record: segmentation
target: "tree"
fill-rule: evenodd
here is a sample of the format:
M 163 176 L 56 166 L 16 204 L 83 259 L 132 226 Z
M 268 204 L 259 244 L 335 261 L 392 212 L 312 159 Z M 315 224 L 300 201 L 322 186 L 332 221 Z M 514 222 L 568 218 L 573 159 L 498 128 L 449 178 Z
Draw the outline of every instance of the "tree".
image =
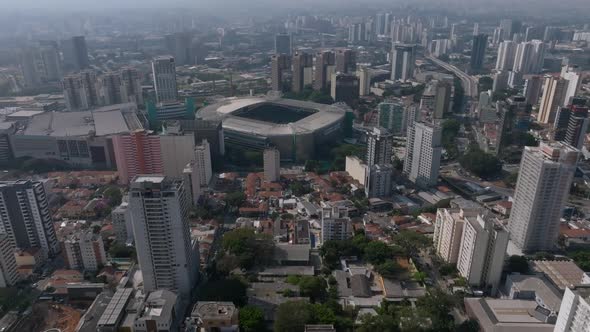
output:
M 309 308 L 309 303 L 302 301 L 291 301 L 280 304 L 277 309 L 274 326 L 274 332 L 287 332 L 302 331 L 304 330 L 304 326 L 312 321 L 312 315 Z
M 374 316 L 369 314 L 366 314 L 360 317 L 360 323 L 355 329 L 355 331 L 360 332 L 378 332 L 376 331 L 385 332 L 396 332 L 400 331 L 398 322 L 391 316 L 386 314 Z
M 590 271 L 590 251 L 575 251 L 575 252 L 568 254 L 576 263 L 582 270 L 586 271 Z
M 477 147 L 471 146 L 467 152 L 467 153 L 460 157 L 459 160 L 461 166 L 480 177 L 488 177 L 496 175 L 502 170 L 502 165 L 500 161 L 497 157 L 490 154 L 486 153 Z
M 241 331 L 250 332 L 266 331 L 265 322 L 264 313 L 259 307 L 247 305 L 239 309 L 239 323 Z
M 525 256 L 511 255 L 508 260 L 507 269 L 511 272 L 516 272 L 525 274 L 529 272 L 529 265 L 527 260 Z
M 272 257 L 274 247 L 274 243 L 271 237 L 265 234 L 255 234 L 253 229 L 239 228 L 225 233 L 223 237 L 222 244 L 225 251 L 238 259 L 237 263 L 241 268 L 248 269 L 258 264 L 263 265 L 269 262 Z
M 506 176 L 503 180 L 504 184 L 505 184 L 509 187 L 514 188 L 516 184 L 518 177 L 518 172 L 514 172 L 516 173 L 511 173 Z
M 311 315 L 311 321 L 315 324 L 335 324 L 337 319 L 336 315 L 333 310 L 329 307 L 323 304 L 315 303 L 317 304 L 311 304 L 309 307 Z
M 334 103 L 334 101 L 331 96 L 321 91 L 314 91 L 310 94 L 309 99 L 310 101 L 322 104 L 330 104 Z
M 432 289 L 427 295 L 418 299 L 417 306 L 427 312 L 432 321 L 432 330 L 437 331 L 454 331 L 454 320 L 449 314 L 450 308 L 452 308 L 455 304 L 451 296 L 439 289 Z
M 388 245 L 383 242 L 379 241 L 373 241 L 368 243 L 364 249 L 364 258 L 372 264 L 376 265 L 385 262 L 385 260 L 390 259 L 392 255 L 392 250 Z
M 115 243 L 115 244 L 110 246 L 109 251 L 109 255 L 114 258 L 134 258 L 135 256 L 135 251 L 133 247 L 129 247 L 123 244 Z
M 492 89 L 493 85 L 493 80 L 491 77 L 487 76 L 483 76 L 479 78 L 478 84 L 479 92 L 487 91 Z
M 413 279 L 423 284 L 427 277 L 427 274 L 424 272 L 422 272 L 418 271 L 413 274 Z
M 326 287 L 327 287 L 326 282 L 323 278 L 319 277 L 311 276 L 302 276 L 298 284 L 300 288 L 300 292 L 303 296 L 307 296 L 311 298 L 312 302 L 316 302 L 325 299 L 327 294 Z
M 199 298 L 205 301 L 228 301 L 232 302 L 237 306 L 242 306 L 246 304 L 247 300 L 247 285 L 242 281 L 236 278 L 231 278 L 227 279 L 222 279 L 210 281 L 203 285 L 201 291 Z
M 380 274 L 385 278 L 390 278 L 390 279 L 394 278 L 400 273 L 405 270 L 398 264 L 398 263 L 392 260 L 389 260 L 377 266 L 376 267 L 376 271 Z
M 103 190 L 103 197 L 108 200 L 107 201 L 109 205 L 109 206 L 114 207 L 120 205 L 122 200 L 122 194 L 121 189 L 115 186 L 110 186 Z
M 431 240 L 424 235 L 414 232 L 415 231 L 404 230 L 395 235 L 393 239 L 394 243 L 401 247 L 407 257 L 412 257 L 416 255 L 419 251 L 426 248 L 431 245 Z
M 306 172 L 310 172 L 319 173 L 320 169 L 320 164 L 318 160 L 307 160 L 305 163 L 305 168 L 304 168 Z
M 462 323 L 456 328 L 456 332 L 479 332 L 480 330 L 480 326 L 477 320 L 472 319 L 468 319 Z
M 226 206 L 230 208 L 230 209 L 234 209 L 238 208 L 243 204 L 246 199 L 246 197 L 245 193 L 241 192 L 233 192 L 226 194 L 226 195 L 224 199 Z
M 459 154 L 455 140 L 460 130 L 461 125 L 460 122 L 454 119 L 448 119 L 443 122 L 442 127 L 442 144 L 446 151 L 449 158 L 454 158 Z

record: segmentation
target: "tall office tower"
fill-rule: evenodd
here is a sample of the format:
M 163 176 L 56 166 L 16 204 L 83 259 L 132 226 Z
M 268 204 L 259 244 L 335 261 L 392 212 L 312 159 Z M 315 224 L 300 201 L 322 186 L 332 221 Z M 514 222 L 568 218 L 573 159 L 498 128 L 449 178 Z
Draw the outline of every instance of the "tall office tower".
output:
M 327 207 L 322 209 L 321 214 L 322 219 L 321 221 L 322 231 L 321 238 L 323 243 L 332 240 L 345 240 L 351 238 L 353 231 L 351 221 L 348 215 L 348 208 L 344 207 Z
M 93 271 L 97 271 L 107 263 L 107 258 L 105 253 L 103 240 L 100 234 L 95 234 L 92 229 L 87 229 L 71 234 L 62 242 L 63 255 L 69 268 L 74 269 Z
M 290 57 L 284 54 L 276 54 L 271 57 L 271 83 L 273 91 L 283 91 L 284 82 L 283 81 L 283 71 L 290 69 Z
M 393 178 L 393 164 L 378 164 L 371 167 L 369 171 L 369 177 L 367 185 L 365 188 L 365 193 L 368 198 L 383 197 L 387 197 L 391 195 L 393 184 L 392 178 Z
M 134 242 L 133 231 L 130 215 L 130 210 L 126 198 L 118 207 L 113 210 L 111 214 L 111 218 L 116 239 L 119 244 L 125 244 L 129 243 L 131 244 Z
M 545 29 L 543 37 L 543 41 L 548 42 L 550 42 L 555 41 L 559 39 L 559 34 L 560 30 L 559 27 L 551 26 L 547 26 Z
M 500 44 L 503 40 L 502 36 L 503 34 L 503 29 L 500 27 L 496 27 L 494 30 L 492 37 L 492 44 L 496 46 Z
M 337 72 L 332 74 L 331 85 L 331 96 L 334 102 L 345 102 L 350 105 L 353 101 L 358 99 L 360 90 L 359 85 L 359 78 L 353 74 L 349 74 Z
M 500 23 L 500 27 L 502 28 L 503 32 L 503 37 L 502 35 L 503 40 L 512 40 L 513 36 L 516 34 L 520 33 L 521 27 L 522 29 L 522 24 L 520 21 L 508 19 L 503 19 Z
M 144 103 L 143 94 L 141 86 L 141 80 L 139 72 L 136 69 L 127 67 L 122 69 L 119 74 L 121 83 L 120 90 L 121 98 L 123 103 L 132 102 L 142 107 Z
M 448 54 L 452 49 L 452 41 L 448 39 L 436 39 L 438 40 L 433 40 L 431 43 L 431 48 L 430 52 L 433 56 L 438 57 Z
M 177 180 L 158 175 L 136 176 L 130 184 L 129 203 L 139 265 L 143 275 L 144 291 L 149 292 L 159 289 L 167 289 L 175 292 L 184 298 L 188 298 L 197 279 L 199 266 L 197 242 L 191 243 L 189 223 L 188 219 L 190 203 L 182 180 Z
M 335 54 L 331 51 L 323 51 L 316 54 L 315 61 L 315 70 L 314 74 L 315 78 L 314 83 L 314 90 L 322 90 L 327 88 L 327 84 L 331 77 L 331 67 L 333 67 L 335 63 Z
M 438 209 L 436 219 L 435 228 L 433 236 L 433 243 L 437 254 L 444 262 L 453 264 L 457 263 L 461 244 L 461 239 L 465 222 L 467 218 L 472 218 L 477 216 L 479 210 L 455 209 L 445 209 Z
M 581 75 L 579 67 L 562 66 L 561 77 L 567 81 L 567 89 L 565 93 L 563 104 L 564 106 L 569 105 L 570 99 L 578 94 L 581 84 Z
M 524 90 L 525 100 L 527 104 L 532 105 L 536 105 L 539 101 L 540 95 L 541 97 L 543 83 L 543 79 L 541 75 L 533 75 L 528 77 L 525 81 Z
M 152 71 L 154 86 L 156 94 L 156 99 L 157 103 L 170 102 L 178 100 L 178 92 L 176 78 L 175 59 L 170 56 L 161 56 L 153 59 L 152 64 Z
M 377 107 L 379 117 L 378 124 L 381 127 L 386 129 L 394 136 L 404 136 L 406 132 L 406 113 L 404 105 L 401 102 L 395 101 L 391 102 L 384 102 L 380 103 Z
M 458 24 L 457 23 L 453 23 L 450 28 L 449 37 L 448 39 L 454 39 L 457 35 L 457 28 Z
M 559 225 L 565 203 L 569 194 L 570 187 L 580 154 L 580 151 L 564 143 L 548 143 L 542 142 L 539 147 L 525 147 L 522 159 L 514 197 L 514 201 L 508 225 L 512 242 L 523 251 L 528 252 L 552 250 L 555 246 L 559 232 Z
M 109 72 L 104 74 L 100 77 L 100 94 L 102 101 L 102 105 L 108 105 L 119 104 L 123 102 L 121 91 L 121 79 L 119 74 L 113 72 Z
M 19 181 L 0 182 L 0 222 L 2 223 L 3 233 L 7 233 L 11 241 L 18 249 L 40 248 L 43 258 L 55 256 L 60 251 L 59 244 L 57 240 L 44 187 L 41 182 L 26 180 L 17 180 Z
M 369 167 L 378 164 L 392 164 L 393 148 L 393 134 L 388 131 L 384 128 L 378 128 L 374 127 L 372 131 L 368 133 L 367 138 L 367 153 L 366 162 Z
M 391 80 L 395 81 L 397 80 L 406 81 L 411 79 L 414 77 L 415 57 L 415 46 L 413 45 L 396 44 L 393 47 L 391 62 L 392 66 Z
M 40 55 L 43 68 L 43 74 L 44 78 L 48 81 L 59 81 L 62 77 L 62 70 L 60 58 L 59 53 L 57 48 L 53 46 L 45 46 L 40 49 Z
M 292 53 L 292 38 L 290 34 L 280 33 L 282 34 L 279 34 L 275 35 L 275 54 L 281 54 L 290 56 Z
M 577 287 L 571 286 L 566 288 L 565 292 L 561 300 L 561 304 L 555 327 L 554 332 L 588 332 L 588 322 L 590 319 L 590 288 L 586 286 Z
M 160 142 L 160 138 L 156 135 L 151 135 L 151 131 L 139 130 L 123 135 L 117 135 L 112 138 L 113 146 L 120 183 L 127 184 L 134 177 L 141 174 L 162 174 L 164 171 L 164 163 L 162 159 L 162 154 Z
M 522 84 L 523 84 L 523 76 L 521 72 L 515 71 L 509 71 L 508 74 L 508 83 L 507 81 L 508 87 L 509 87 L 513 89 L 520 89 Z
M 298 93 L 303 91 L 304 87 L 312 82 L 313 55 L 302 52 L 297 52 L 293 55 L 292 62 L 293 67 L 292 82 L 292 91 Z
M 385 13 L 385 19 L 384 35 L 389 35 L 391 31 L 390 32 L 391 27 L 391 23 L 394 18 L 391 13 Z
M 488 36 L 484 34 L 480 34 L 473 37 L 473 43 L 472 47 L 470 63 L 470 67 L 472 71 L 478 71 L 482 69 L 484 64 L 486 47 L 487 47 L 487 42 Z
M 514 62 L 513 71 L 518 72 L 522 74 L 536 74 L 541 72 L 544 60 L 545 52 L 545 45 L 543 42 L 536 40 L 529 42 L 525 42 L 518 44 L 517 48 Z
M 194 63 L 194 57 L 192 53 L 192 45 L 193 35 L 189 32 L 176 32 L 170 36 L 166 36 L 171 39 L 169 47 L 169 51 L 174 55 L 175 64 L 179 66 L 190 65 Z
M 530 26 L 526 28 L 525 33 L 525 41 L 540 40 L 544 39 L 543 38 L 545 28 L 542 26 Z
M 441 145 L 441 127 L 416 122 L 412 127 L 408 126 L 407 145 L 407 149 L 403 172 L 408 178 L 419 186 L 428 187 L 436 184 L 438 180 L 441 154 L 442 150 Z
M 457 268 L 461 276 L 464 277 L 469 285 L 482 288 L 491 288 L 491 294 L 496 294 L 500 283 L 505 259 L 507 246 L 509 241 L 509 234 L 503 226 L 495 217 L 478 214 L 476 217 L 469 217 L 465 219 L 457 262 Z
M 541 72 L 543 68 L 545 58 L 546 48 L 547 45 L 542 41 L 538 40 L 532 40 L 531 43 L 533 44 L 534 54 L 533 60 L 532 71 L 533 73 L 537 74 Z
M 354 73 L 356 70 L 356 63 L 355 54 L 353 50 L 349 49 L 337 49 L 335 56 L 335 71 L 343 73 Z
M 89 60 L 88 51 L 86 43 L 84 36 L 76 36 L 62 42 L 64 61 L 65 64 L 72 69 L 77 71 L 89 68 Z
M 78 75 L 71 75 L 63 78 L 62 83 L 63 92 L 66 106 L 69 111 L 81 110 L 85 110 L 89 108 L 89 102 L 88 97 L 84 88 L 83 89 L 82 81 Z
M 473 30 L 473 36 L 475 36 L 479 34 L 479 23 L 474 23 Z
M 266 148 L 263 153 L 263 159 L 264 177 L 266 181 L 273 182 L 279 181 L 280 177 L 280 153 L 278 149 L 274 148 Z
M 444 115 L 448 114 L 450 106 L 451 100 L 451 93 L 452 87 L 448 82 L 444 81 L 436 81 L 434 88 L 435 94 L 433 112 L 433 119 L 443 119 Z
M 537 121 L 544 123 L 554 123 L 557 108 L 564 103 L 565 95 L 568 83 L 565 79 L 554 77 L 546 74 L 543 92 L 538 112 Z
M 498 49 L 498 53 L 496 65 L 495 70 L 512 70 L 514 66 L 515 57 L 516 53 L 517 45 L 514 41 L 505 41 L 500 44 Z
M 377 13 L 376 16 L 376 21 L 375 27 L 377 35 L 384 35 L 386 31 L 386 27 L 385 14 L 383 13 Z
M 203 139 L 200 144 L 195 147 L 195 163 L 198 168 L 198 175 L 201 186 L 208 186 L 211 181 L 212 175 L 212 170 L 211 151 L 209 142 L 205 139 Z
M 571 115 L 571 107 L 558 107 L 558 111 L 557 111 L 555 120 L 553 124 L 553 135 L 552 137 L 554 141 L 558 141 L 562 142 L 565 141 L 567 131 Z
M 24 83 L 25 87 L 30 88 L 38 87 L 41 83 L 40 75 L 38 70 L 37 59 L 37 55 L 36 50 L 32 48 L 28 48 L 21 51 L 20 56 L 20 65 Z
M 15 248 L 9 236 L 5 234 L 0 233 L 0 287 L 4 288 L 14 286 L 21 279 L 17 270 L 17 265 L 15 255 Z
M 370 94 L 371 90 L 371 72 L 368 68 L 364 67 L 362 67 L 358 72 L 357 70 L 357 75 L 359 79 L 359 96 L 366 96 Z
M 580 150 L 583 147 L 590 120 L 588 117 L 588 108 L 580 106 L 572 105 L 567 128 L 564 142 Z

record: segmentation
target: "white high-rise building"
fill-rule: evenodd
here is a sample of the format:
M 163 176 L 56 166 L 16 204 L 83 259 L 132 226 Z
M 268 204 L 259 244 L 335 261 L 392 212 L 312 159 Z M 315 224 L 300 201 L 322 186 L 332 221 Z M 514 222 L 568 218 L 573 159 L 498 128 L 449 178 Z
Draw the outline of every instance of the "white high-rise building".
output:
M 64 255 L 70 269 L 76 269 L 92 271 L 98 271 L 99 268 L 107 263 L 106 253 L 104 249 L 104 245 L 102 237 L 98 234 L 94 234 L 93 230 L 89 229 L 90 230 L 81 231 L 70 235 L 63 241 L 62 246 L 64 251 Z
M 558 142 L 547 143 L 543 142 L 539 147 L 526 147 L 523 154 L 508 226 L 512 242 L 519 248 L 526 252 L 552 250 L 556 243 L 559 232 L 559 225 L 565 203 L 569 194 L 570 187 L 580 154 L 580 151 L 566 144 Z
M 203 139 L 200 145 L 195 146 L 195 162 L 198 172 L 199 180 L 202 186 L 208 186 L 211 180 L 212 176 L 212 167 L 211 156 L 210 145 L 206 139 Z
M 477 216 L 479 210 L 447 209 L 438 209 L 437 214 L 433 239 L 434 247 L 438 256 L 442 258 L 447 263 L 455 264 L 457 262 L 460 249 L 461 239 L 466 218 L 472 218 Z
M 508 232 L 497 219 L 491 216 L 484 216 L 479 214 L 475 217 L 469 217 L 465 218 L 457 264 L 457 268 L 460 275 L 466 279 L 469 285 L 480 287 L 491 287 L 491 293 L 495 294 L 500 283 L 509 237 Z
M 369 173 L 369 179 L 368 184 L 365 188 L 366 195 L 370 198 L 379 197 L 386 197 L 391 195 L 393 184 L 392 178 L 393 176 L 393 166 L 390 164 L 377 164 L 370 168 Z
M 554 332 L 586 332 L 590 331 L 590 287 L 583 287 L 571 288 L 567 287 L 562 299 L 558 317 L 555 325 Z
M 331 240 L 345 240 L 352 237 L 352 225 L 349 217 L 348 216 L 348 208 L 344 207 L 327 207 L 322 209 L 322 235 L 321 233 L 322 243 Z
M 411 79 L 414 77 L 415 57 L 415 46 L 412 45 L 396 44 L 393 47 L 391 62 L 392 66 L 391 80 L 395 81 L 397 80 L 406 81 Z
M 130 184 L 129 205 L 139 265 L 142 272 L 145 293 L 160 289 L 167 289 L 175 292 L 184 298 L 188 298 L 195 284 L 198 274 L 199 261 L 198 254 L 198 242 L 191 242 L 188 217 L 190 202 L 184 186 L 183 181 L 169 178 L 159 175 L 141 175 L 134 178 Z
M 558 78 L 550 75 L 546 75 L 541 101 L 539 106 L 539 110 L 537 120 L 542 123 L 552 123 L 555 121 L 555 117 L 557 113 L 558 107 L 564 104 L 565 96 L 568 86 L 568 81 L 562 78 Z
M 124 68 L 120 71 L 121 91 L 121 98 L 123 103 L 131 102 L 135 103 L 141 107 L 144 103 L 143 95 L 141 85 L 141 79 L 139 73 L 136 69 L 132 68 Z
M 266 148 L 263 153 L 263 160 L 264 176 L 265 180 L 271 182 L 277 182 L 280 178 L 280 153 L 278 149 L 274 148 Z
M 438 180 L 440 161 L 442 150 L 441 144 L 442 132 L 440 127 L 418 122 L 415 122 L 413 125 L 408 127 L 406 157 L 404 164 L 403 172 L 410 180 L 418 185 L 427 187 L 436 184 Z
M 21 279 L 17 270 L 17 265 L 15 255 L 15 248 L 9 236 L 5 234 L 0 233 L 0 287 L 4 288 L 7 287 L 13 286 Z
M 371 73 L 369 69 L 365 67 L 362 67 L 357 73 L 357 74 L 359 78 L 359 96 L 365 96 L 370 94 L 371 82 Z
M 581 84 L 581 74 L 579 68 L 564 66 L 561 72 L 561 77 L 567 81 L 567 89 L 566 89 L 562 106 L 568 106 L 572 97 L 576 96 L 578 94 Z
M 536 74 L 541 72 L 545 56 L 546 46 L 541 40 L 534 40 L 529 42 L 523 42 L 519 44 L 516 49 L 516 53 L 514 62 L 513 71 L 518 72 L 524 75 L 529 74 Z
M 174 58 L 170 56 L 161 56 L 153 59 L 152 64 L 152 71 L 154 86 L 156 94 L 156 99 L 157 103 L 168 102 L 172 102 L 178 100 L 178 92 L 176 79 L 175 62 Z
M 372 132 L 369 133 L 367 139 L 367 158 L 366 156 L 367 165 L 370 167 L 377 164 L 392 164 L 393 146 L 393 134 L 392 134 L 384 128 L 380 128 L 374 127 Z
M 116 208 L 112 211 L 111 216 L 113 227 L 117 242 L 121 244 L 132 244 L 134 240 L 133 233 L 133 228 L 130 215 L 130 211 L 128 202 L 124 201 Z
M 515 55 L 516 57 L 517 44 L 512 41 L 505 41 L 499 44 L 497 60 L 495 70 L 510 70 L 514 67 Z
M 41 182 L 26 180 L 17 180 L 19 181 L 0 182 L 0 233 L 6 233 L 9 237 L 15 247 L 21 249 L 36 248 L 40 248 L 43 258 L 51 257 L 60 252 L 60 248 L 54 228 L 44 187 Z

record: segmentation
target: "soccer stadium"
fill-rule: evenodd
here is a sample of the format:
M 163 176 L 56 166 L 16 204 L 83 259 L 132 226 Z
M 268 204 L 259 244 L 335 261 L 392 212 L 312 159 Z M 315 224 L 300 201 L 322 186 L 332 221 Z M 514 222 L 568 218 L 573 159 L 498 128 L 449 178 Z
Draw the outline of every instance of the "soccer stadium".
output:
M 198 110 L 196 117 L 205 120 L 222 120 L 224 140 L 227 146 L 256 150 L 261 150 L 269 146 L 273 146 L 279 149 L 282 160 L 295 161 L 302 161 L 315 158 L 316 147 L 329 142 L 338 141 L 342 137 L 345 111 L 334 105 L 327 105 L 304 101 L 269 97 L 248 97 L 244 98 L 227 98 Z

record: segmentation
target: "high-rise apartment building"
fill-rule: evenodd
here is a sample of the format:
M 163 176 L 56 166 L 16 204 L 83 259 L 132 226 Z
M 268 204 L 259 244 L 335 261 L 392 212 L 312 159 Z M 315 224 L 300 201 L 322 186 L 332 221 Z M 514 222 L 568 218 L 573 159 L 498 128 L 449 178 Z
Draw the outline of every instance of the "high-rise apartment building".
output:
M 335 61 L 335 57 L 334 52 L 330 51 L 323 51 L 316 54 L 315 58 L 314 85 L 314 90 L 322 90 L 327 88 L 328 81 L 331 79 L 331 75 L 334 69 Z
M 21 70 L 23 77 L 24 86 L 28 88 L 33 88 L 38 87 L 41 83 L 41 79 L 38 68 L 37 58 L 37 54 L 35 49 L 31 48 L 27 48 L 20 52 L 20 64 Z
M 384 128 L 379 128 L 375 127 L 372 131 L 368 133 L 367 138 L 367 154 L 366 161 L 368 166 L 371 167 L 378 164 L 392 164 L 393 148 L 393 134 Z
M 485 216 L 480 213 L 476 216 L 466 217 L 463 228 L 460 244 L 460 248 L 457 261 L 457 269 L 462 277 L 464 277 L 469 285 L 482 288 L 491 287 L 491 294 L 496 294 L 501 278 L 509 237 L 508 232 L 496 218 L 492 216 Z
M 414 77 L 415 57 L 415 45 L 394 44 L 392 52 L 391 62 L 392 68 L 391 76 L 391 80 L 395 81 L 397 80 L 406 81 L 411 79 Z
M 393 168 L 392 164 L 376 164 L 369 169 L 369 177 L 367 185 L 365 188 L 365 192 L 368 198 L 381 197 L 387 197 L 391 195 L 393 184 L 392 177 L 393 179 Z
M 194 153 L 194 159 L 186 165 L 183 174 L 189 195 L 193 204 L 196 206 L 203 191 L 209 184 L 213 175 L 212 170 L 212 158 L 210 145 L 207 139 L 203 139 L 199 145 L 195 146 Z
M 120 90 L 121 98 L 123 103 L 131 102 L 136 104 L 140 106 L 144 106 L 144 102 L 141 84 L 141 78 L 139 73 L 135 68 L 125 67 L 119 72 L 121 85 Z
M 264 176 L 265 180 L 271 182 L 277 182 L 280 178 L 280 153 L 278 149 L 274 148 L 266 148 L 263 153 L 263 160 Z
M 153 59 L 152 64 L 152 71 L 155 93 L 156 91 L 156 99 L 157 103 L 170 102 L 178 100 L 178 92 L 176 78 L 175 59 L 170 56 L 160 56 Z
M 541 72 L 544 62 L 546 45 L 541 40 L 534 40 L 530 42 L 523 42 L 517 45 L 514 62 L 513 71 L 523 75 L 528 74 L 537 74 Z
M 273 91 L 283 91 L 284 82 L 283 73 L 285 70 L 289 70 L 291 65 L 290 56 L 283 54 L 276 54 L 271 57 L 271 86 Z
M 466 219 L 476 217 L 479 211 L 475 210 L 452 209 L 438 209 L 437 214 L 433 239 L 433 244 L 438 256 L 447 263 L 453 264 L 457 263 L 461 244 L 461 238 L 463 233 L 463 229 Z
M 17 270 L 17 265 L 15 255 L 15 248 L 13 243 L 8 235 L 0 233 L 0 287 L 4 288 L 14 286 L 21 279 Z
M 62 41 L 62 46 L 64 61 L 67 67 L 77 71 L 85 69 L 90 67 L 89 60 L 88 51 L 86 41 L 84 36 L 75 36 L 67 40 Z
M 406 115 L 405 106 L 400 102 L 394 101 L 392 102 L 384 102 L 380 103 L 377 107 L 378 113 L 379 118 L 378 123 L 379 126 L 386 129 L 394 136 L 404 136 L 406 133 Z
M 2 233 L 6 233 L 15 247 L 21 249 L 36 248 L 40 249 L 44 258 L 55 256 L 60 250 L 53 224 L 44 187 L 41 182 L 26 180 L 17 180 L 19 181 L 0 182 L 0 220 L 2 224 L 0 227 Z
M 359 79 L 359 96 L 366 96 L 370 94 L 371 93 L 370 88 L 371 90 L 371 72 L 368 68 L 364 67 L 357 71 L 357 75 Z
M 561 77 L 567 81 L 567 88 L 565 92 L 563 103 L 564 107 L 565 106 L 569 105 L 571 98 L 575 97 L 578 93 L 581 85 L 581 77 L 580 68 L 576 67 L 563 66 L 562 68 Z
M 119 74 L 113 72 L 109 72 L 104 74 L 100 78 L 100 97 L 103 105 L 108 105 L 119 104 L 123 102 L 121 92 L 121 78 Z
M 563 105 L 568 84 L 568 82 L 564 79 L 548 75 L 545 77 L 545 81 L 537 119 L 540 123 L 553 123 L 559 106 Z
M 484 63 L 487 44 L 488 36 L 485 34 L 478 34 L 473 37 L 473 41 L 471 53 L 470 64 L 470 69 L 476 72 L 482 70 Z
M 188 298 L 197 280 L 199 264 L 197 242 L 191 242 L 189 223 L 188 219 L 190 203 L 182 180 L 175 180 L 159 175 L 142 175 L 134 178 L 131 182 L 129 196 L 129 204 L 139 266 L 142 272 L 145 293 L 160 289 L 164 289 L 176 292 L 180 297 Z
M 321 221 L 322 231 L 321 238 L 323 243 L 332 240 L 345 240 L 352 237 L 352 226 L 351 221 L 348 215 L 348 208 L 344 207 L 327 207 L 322 209 Z
M 503 32 L 502 39 L 505 40 L 512 40 L 515 34 L 520 33 L 520 31 L 522 27 L 522 23 L 520 21 L 509 19 L 503 19 L 500 23 L 500 28 L 501 28 Z
M 354 51 L 350 49 L 337 49 L 335 56 L 335 71 L 343 73 L 354 73 L 356 70 L 356 59 Z
M 589 125 L 590 120 L 588 116 L 588 107 L 584 107 L 575 105 L 570 106 L 571 111 L 569 115 L 569 119 L 566 131 L 565 133 L 564 142 L 578 149 L 582 149 L 585 141 L 586 135 Z
M 403 173 L 413 182 L 420 186 L 428 187 L 437 183 L 439 171 L 442 148 L 441 146 L 442 132 L 440 127 L 424 123 L 416 122 L 412 126 L 408 125 L 407 136 L 406 158 L 404 164 Z
M 302 52 L 297 52 L 293 55 L 292 62 L 292 67 L 293 71 L 292 78 L 292 92 L 298 93 L 302 91 L 308 85 L 312 84 L 313 80 L 313 56 L 310 54 Z
M 275 54 L 282 54 L 290 56 L 292 53 L 292 36 L 289 34 L 282 33 L 275 35 Z
M 353 101 L 358 99 L 360 90 L 359 85 L 359 79 L 356 75 L 337 72 L 332 74 L 331 83 L 331 96 L 334 102 L 345 102 L 350 105 Z
M 531 105 L 535 105 L 538 103 L 541 96 L 543 84 L 543 77 L 540 75 L 531 75 L 525 80 L 524 89 L 524 93 L 525 99 L 527 104 Z
M 514 66 L 515 57 L 516 55 L 517 45 L 514 41 L 508 40 L 509 41 L 504 41 L 499 45 L 498 52 L 497 60 L 495 70 L 512 70 Z
M 62 242 L 62 253 L 70 269 L 75 269 L 93 271 L 98 271 L 100 267 L 105 265 L 107 261 L 103 240 L 100 234 L 95 234 L 92 229 L 88 229 L 71 234 Z
M 581 287 L 567 287 L 562 299 L 557 320 L 555 324 L 554 332 L 587 332 L 590 325 L 590 287 L 579 286 Z
M 138 130 L 128 134 L 114 136 L 112 140 L 120 183 L 126 184 L 137 175 L 146 174 L 162 174 L 164 171 L 164 163 L 162 159 L 162 152 L 160 143 L 160 139 L 158 135 L 152 135 L 152 132 L 144 130 Z
M 539 147 L 525 147 L 522 159 L 514 197 L 514 201 L 508 225 L 512 242 L 519 248 L 526 252 L 552 250 L 556 243 L 559 232 L 559 224 L 563 208 L 568 197 L 571 183 L 577 164 L 580 155 L 580 151 L 564 143 L 548 143 L 542 142 Z
M 111 214 L 111 218 L 116 239 L 119 244 L 134 243 L 133 230 L 130 215 L 130 211 L 128 202 L 124 201 L 118 207 L 113 210 Z
M 40 51 L 40 55 L 43 71 L 43 76 L 45 80 L 53 82 L 54 81 L 59 81 L 62 77 L 62 67 L 59 52 L 56 45 L 55 46 L 51 45 L 52 46 L 47 46 L 41 47 Z
M 89 108 L 89 102 L 88 97 L 82 84 L 82 81 L 79 76 L 75 75 L 71 75 L 63 78 L 62 83 L 63 92 L 66 106 L 69 111 L 81 110 L 85 110 Z

